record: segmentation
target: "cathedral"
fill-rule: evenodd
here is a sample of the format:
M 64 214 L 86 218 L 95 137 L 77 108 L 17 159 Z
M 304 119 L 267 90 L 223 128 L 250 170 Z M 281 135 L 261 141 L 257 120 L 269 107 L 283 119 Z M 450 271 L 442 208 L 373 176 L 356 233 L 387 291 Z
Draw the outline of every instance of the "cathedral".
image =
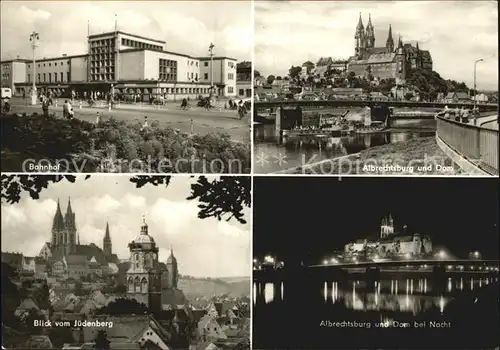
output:
M 390 24 L 385 46 L 375 47 L 375 30 L 370 17 L 365 28 L 360 14 L 354 37 L 355 39 L 355 49 L 354 56 L 350 57 L 348 63 L 348 71 L 353 73 L 357 76 L 366 76 L 370 75 L 380 79 L 387 79 L 391 78 L 396 79 L 397 84 L 404 84 L 409 72 L 413 69 L 421 69 L 432 70 L 432 59 L 429 51 L 420 49 L 417 41 L 416 47 L 408 43 L 404 44 L 400 35 L 396 47 L 392 32 L 392 28 Z
M 149 235 L 148 225 L 144 219 L 138 236 L 128 245 L 130 252 L 130 260 L 119 262 L 117 255 L 112 253 L 112 243 L 109 224 L 106 224 L 102 245 L 102 249 L 93 243 L 86 245 L 80 244 L 79 236 L 76 223 L 76 216 L 71 206 L 70 198 L 64 216 L 59 201 L 53 219 L 51 241 L 45 243 L 38 256 L 46 261 L 49 268 L 49 275 L 58 277 L 79 279 L 93 275 L 105 278 L 109 277 L 126 284 L 128 297 L 155 308 L 162 307 L 167 304 L 169 308 L 185 304 L 186 298 L 182 291 L 178 289 L 178 283 L 179 277 L 177 260 L 174 255 L 172 248 L 166 263 L 159 262 L 159 250 L 153 237 Z M 121 265 L 128 265 L 124 271 Z
M 114 275 L 118 273 L 118 259 L 117 255 L 112 253 L 112 244 L 109 226 L 107 222 L 103 239 L 103 245 L 102 249 L 94 243 L 86 245 L 80 244 L 79 236 L 76 224 L 76 216 L 71 206 L 71 200 L 69 199 L 65 215 L 62 212 L 60 203 L 58 200 L 56 211 L 53 218 L 51 237 L 51 241 L 45 243 L 38 256 L 43 258 L 48 262 L 50 275 L 77 279 L 91 275 L 102 276 Z

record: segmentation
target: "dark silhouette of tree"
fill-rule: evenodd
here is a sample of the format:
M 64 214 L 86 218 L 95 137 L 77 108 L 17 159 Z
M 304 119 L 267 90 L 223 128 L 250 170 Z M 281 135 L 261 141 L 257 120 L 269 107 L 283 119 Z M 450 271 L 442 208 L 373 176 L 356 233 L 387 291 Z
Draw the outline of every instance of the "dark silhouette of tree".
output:
M 415 95 L 411 92 L 409 92 L 405 94 L 405 99 L 407 100 L 411 100 L 414 96 Z
M 18 274 L 16 270 L 6 263 L 2 262 L 1 265 L 1 272 L 2 300 L 2 323 L 7 326 L 17 329 L 20 327 L 20 322 L 19 318 L 14 315 L 16 308 L 21 304 L 21 299 L 17 285 L 11 281 L 12 278 L 16 278 Z
M 247 338 L 246 338 L 242 340 L 234 347 L 234 350 L 250 350 L 250 340 Z
M 302 70 L 303 69 L 299 66 L 292 66 L 289 70 L 289 74 L 290 78 L 294 79 L 294 78 L 298 77 L 298 76 Z
M 65 179 L 73 183 L 74 183 L 77 177 L 70 175 L 45 175 L 41 176 L 35 175 L 1 175 L 2 183 L 2 187 L 1 198 L 3 203 L 5 201 L 9 204 L 17 203 L 21 198 L 22 192 L 28 192 L 32 199 L 39 199 L 39 195 L 42 190 L 48 187 L 49 184 L 59 182 Z
M 40 309 L 45 310 L 49 309 L 51 304 L 50 303 L 49 292 L 49 288 L 46 280 L 44 280 L 40 286 L 35 287 L 31 294 L 31 298 Z
M 281 80 L 284 79 L 280 76 L 277 76 L 276 79 L 277 80 Z
M 142 303 L 137 302 L 136 300 L 124 298 L 120 298 L 97 310 L 96 309 L 96 314 L 119 315 L 126 315 L 137 314 L 137 315 L 150 313 L 150 311 L 146 305 Z
M 85 296 L 83 295 L 89 294 L 83 289 L 83 285 L 82 282 L 78 281 L 76 281 L 74 285 L 74 288 L 73 293 L 77 296 Z
M 29 310 L 28 310 L 26 315 L 23 317 L 22 315 L 22 320 L 25 330 L 27 330 L 32 334 L 41 334 L 43 329 L 43 327 L 41 327 L 35 326 L 35 321 L 38 320 L 42 320 L 44 319 L 44 315 L 37 309 L 33 307 Z
M 261 74 L 258 70 L 254 70 L 253 72 L 254 76 L 254 78 L 256 78 L 261 76 Z
M 94 341 L 94 349 L 99 350 L 106 350 L 110 349 L 110 342 L 107 337 L 107 333 L 103 330 L 99 330 Z
M 306 68 L 306 72 L 309 73 L 315 68 L 315 64 L 314 63 L 310 61 L 307 61 L 303 63 L 302 67 Z
M 54 348 L 60 349 L 65 345 L 63 344 L 73 343 L 74 341 L 72 334 L 71 328 L 67 327 L 51 327 L 48 335 L 51 341 L 51 342 L 54 346 Z
M 226 215 L 230 215 L 227 221 L 231 220 L 233 217 L 241 223 L 247 223 L 243 218 L 244 214 L 242 212 L 244 206 L 250 206 L 251 202 L 251 182 L 249 177 L 240 177 L 226 176 L 209 181 L 205 176 L 199 176 L 196 183 L 191 185 L 191 195 L 186 199 L 191 200 L 198 199 L 201 203 L 199 206 L 200 210 L 198 214 L 199 218 L 215 217 L 220 220 Z M 52 183 L 56 183 L 66 179 L 74 184 L 77 176 L 67 175 L 2 175 L 2 193 L 1 197 L 2 201 L 11 204 L 19 202 L 23 192 L 28 192 L 32 199 L 39 199 L 40 192 Z M 146 175 L 129 178 L 131 182 L 135 183 L 136 187 L 140 188 L 147 184 L 156 186 L 163 185 L 166 187 L 170 184 L 171 176 L 159 176 Z M 84 179 L 88 179 L 91 175 L 87 175 Z
M 275 80 L 276 79 L 274 75 L 269 75 L 266 80 L 269 85 L 272 85 Z
M 251 182 L 249 177 L 240 177 L 226 176 L 209 181 L 205 176 L 199 176 L 197 183 L 191 185 L 192 190 L 191 195 L 186 199 L 191 200 L 197 199 L 200 203 L 198 217 L 202 219 L 210 217 L 214 217 L 220 220 L 226 215 L 231 215 L 225 221 L 230 221 L 233 217 L 241 223 L 247 223 L 243 218 L 244 214 L 242 213 L 244 206 L 250 206 L 251 202 Z M 149 183 L 156 186 L 163 185 L 168 186 L 171 176 L 146 176 L 137 176 L 131 179 L 139 188 Z
M 122 294 L 127 292 L 127 287 L 124 285 L 117 285 L 114 292 L 117 293 Z

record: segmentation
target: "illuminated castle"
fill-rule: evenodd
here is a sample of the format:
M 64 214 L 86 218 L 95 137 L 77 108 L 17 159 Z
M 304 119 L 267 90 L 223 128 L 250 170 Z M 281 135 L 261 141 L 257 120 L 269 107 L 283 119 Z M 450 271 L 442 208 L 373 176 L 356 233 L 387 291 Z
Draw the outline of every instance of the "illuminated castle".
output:
M 407 226 L 403 225 L 403 232 L 401 233 L 395 231 L 394 221 L 391 214 L 381 220 L 380 233 L 372 237 L 364 238 L 346 244 L 344 249 L 345 253 L 352 254 L 369 251 L 381 258 L 393 255 L 400 255 L 421 256 L 432 252 L 432 242 L 429 236 L 422 236 L 418 233 L 410 234 L 406 234 Z

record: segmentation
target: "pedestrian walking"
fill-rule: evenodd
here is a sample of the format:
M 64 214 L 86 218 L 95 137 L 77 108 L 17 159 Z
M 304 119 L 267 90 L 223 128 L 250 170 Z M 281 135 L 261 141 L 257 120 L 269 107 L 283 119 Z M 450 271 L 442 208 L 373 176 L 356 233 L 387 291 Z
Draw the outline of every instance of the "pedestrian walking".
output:
M 44 97 L 42 100 L 42 110 L 44 117 L 48 117 L 49 115 L 49 101 L 48 99 Z

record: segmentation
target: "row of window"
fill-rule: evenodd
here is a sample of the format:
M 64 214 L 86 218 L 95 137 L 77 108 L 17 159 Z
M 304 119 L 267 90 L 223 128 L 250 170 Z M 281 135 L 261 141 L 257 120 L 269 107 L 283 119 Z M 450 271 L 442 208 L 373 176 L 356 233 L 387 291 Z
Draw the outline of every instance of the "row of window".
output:
M 239 89 L 238 92 L 238 96 L 242 97 L 245 96 L 249 98 L 253 97 L 252 96 L 252 90 L 250 89 Z
M 94 40 L 90 42 L 90 44 L 91 48 L 98 47 L 113 47 L 115 46 L 115 42 L 114 38 L 110 38 L 108 39 Z
M 157 50 L 161 51 L 163 48 L 162 46 L 136 41 L 134 40 L 122 38 L 121 43 L 124 46 L 138 48 L 148 49 Z
M 64 79 L 64 74 L 65 73 L 62 72 L 58 73 L 44 73 L 42 74 L 38 73 L 37 76 L 37 82 L 40 83 L 57 83 L 70 82 L 70 72 L 66 72 L 66 82 Z M 27 74 L 28 82 L 31 82 L 31 74 Z
M 52 63 L 54 67 L 59 66 L 63 66 L 64 64 L 64 62 L 62 61 L 59 62 L 39 63 L 37 65 L 38 68 L 41 68 L 41 66 L 46 67 L 48 63 L 48 67 L 52 67 Z M 29 68 L 31 68 L 31 65 L 29 64 L 26 66 Z M 69 65 L 70 63 L 69 59 L 66 63 Z
M 114 52 L 115 51 L 113 47 L 104 47 L 100 48 L 92 48 L 90 49 L 90 53 L 91 55 L 98 54 L 110 54 Z
M 90 64 L 91 68 L 109 67 L 114 67 L 114 62 L 110 61 L 95 61 Z
M 100 67 L 98 68 L 91 68 L 90 73 L 93 74 L 113 74 L 114 72 L 114 67 Z
M 162 67 L 177 67 L 177 61 L 173 60 L 165 59 L 161 59 L 160 57 L 159 62 L 160 69 Z
M 109 81 L 114 80 L 114 75 L 113 73 L 110 73 L 106 74 L 91 74 L 91 80 L 94 81 Z

